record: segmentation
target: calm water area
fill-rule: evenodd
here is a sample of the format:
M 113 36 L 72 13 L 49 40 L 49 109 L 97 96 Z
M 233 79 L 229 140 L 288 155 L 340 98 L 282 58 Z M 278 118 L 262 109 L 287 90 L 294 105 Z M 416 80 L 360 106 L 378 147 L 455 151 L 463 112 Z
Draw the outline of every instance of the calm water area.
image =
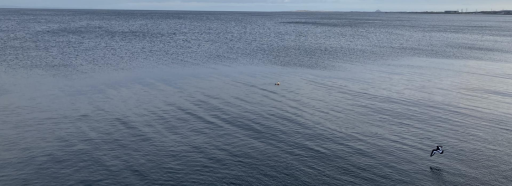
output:
M 484 15 L 440 15 L 388 13 L 236 12 L 76 10 L 0 9 L 0 185 L 379 185 L 512 185 L 512 16 Z M 442 145 L 446 152 L 430 157 L 430 152 L 437 145 Z

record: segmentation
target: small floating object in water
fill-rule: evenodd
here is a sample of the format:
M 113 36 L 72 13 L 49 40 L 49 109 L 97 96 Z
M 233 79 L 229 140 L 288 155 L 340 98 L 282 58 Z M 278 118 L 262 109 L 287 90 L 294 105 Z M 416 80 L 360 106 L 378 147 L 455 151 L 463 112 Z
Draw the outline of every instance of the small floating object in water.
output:
M 274 84 L 278 86 L 280 85 L 280 82 L 278 82 L 276 83 Z

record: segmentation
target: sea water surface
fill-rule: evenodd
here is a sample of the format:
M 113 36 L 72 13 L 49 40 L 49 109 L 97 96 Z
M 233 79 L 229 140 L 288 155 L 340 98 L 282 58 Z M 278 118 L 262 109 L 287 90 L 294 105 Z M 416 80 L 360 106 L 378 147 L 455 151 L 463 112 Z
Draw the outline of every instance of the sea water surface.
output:
M 228 12 L 0 9 L 0 185 L 512 185 L 512 17 L 489 15 L 447 15 L 347 13 Z M 441 144 L 446 152 L 429 158 L 431 150 Z

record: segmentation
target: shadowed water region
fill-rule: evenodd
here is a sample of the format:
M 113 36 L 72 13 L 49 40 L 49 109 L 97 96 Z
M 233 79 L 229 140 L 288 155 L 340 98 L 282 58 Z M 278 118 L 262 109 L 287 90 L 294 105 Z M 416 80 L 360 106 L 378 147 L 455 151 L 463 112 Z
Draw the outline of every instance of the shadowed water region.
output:
M 0 9 L 0 185 L 434 185 L 509 185 L 512 181 L 512 107 L 512 24 L 512 17 L 477 15 L 425 15 L 358 13 L 284 13 L 79 10 L 36 10 Z M 430 150 L 441 144 L 445 153 L 430 157 Z

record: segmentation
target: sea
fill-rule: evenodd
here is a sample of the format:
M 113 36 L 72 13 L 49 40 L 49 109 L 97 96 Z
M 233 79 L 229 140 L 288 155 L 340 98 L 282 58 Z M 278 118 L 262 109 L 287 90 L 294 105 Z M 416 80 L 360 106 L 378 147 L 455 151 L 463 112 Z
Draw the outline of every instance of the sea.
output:
M 222 12 L 176 11 L 9 9 L 0 9 L 0 185 L 291 185 L 512 185 L 512 16 L 494 15 L 455 15 L 396 13 L 293 12 Z M 431 150 L 442 145 L 444 152 L 430 157 Z

